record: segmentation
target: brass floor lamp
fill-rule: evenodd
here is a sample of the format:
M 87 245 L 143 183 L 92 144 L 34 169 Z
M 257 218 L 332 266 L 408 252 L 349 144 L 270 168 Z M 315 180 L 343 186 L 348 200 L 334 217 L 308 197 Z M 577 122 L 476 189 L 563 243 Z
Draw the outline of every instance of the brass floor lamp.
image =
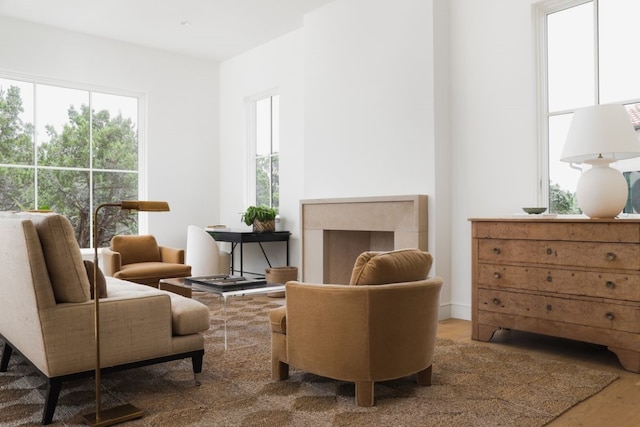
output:
M 99 307 L 99 296 L 96 288 L 94 291 L 94 320 L 96 348 L 95 385 L 96 412 L 84 416 L 85 423 L 91 426 L 107 426 L 142 417 L 144 412 L 130 404 L 125 404 L 106 410 L 102 410 L 101 399 L 101 377 L 100 348 Z M 102 208 L 109 207 L 118 207 L 122 210 L 161 212 L 170 210 L 167 202 L 161 201 L 122 201 L 117 203 L 107 203 L 99 205 L 95 210 L 93 219 L 94 223 L 93 243 L 94 247 L 94 272 L 93 270 L 94 283 L 97 276 L 98 264 L 98 239 L 99 235 L 98 226 L 98 213 Z

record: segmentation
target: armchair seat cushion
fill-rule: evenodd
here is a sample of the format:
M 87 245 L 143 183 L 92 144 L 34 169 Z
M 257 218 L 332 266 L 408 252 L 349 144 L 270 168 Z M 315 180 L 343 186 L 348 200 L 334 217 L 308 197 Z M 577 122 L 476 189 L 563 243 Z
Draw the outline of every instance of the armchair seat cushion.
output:
M 122 265 L 121 270 L 114 273 L 113 276 L 119 279 L 157 286 L 158 282 L 158 277 L 164 278 L 187 277 L 191 274 L 191 268 L 189 265 L 173 263 L 157 262 L 141 262 L 139 263 Z

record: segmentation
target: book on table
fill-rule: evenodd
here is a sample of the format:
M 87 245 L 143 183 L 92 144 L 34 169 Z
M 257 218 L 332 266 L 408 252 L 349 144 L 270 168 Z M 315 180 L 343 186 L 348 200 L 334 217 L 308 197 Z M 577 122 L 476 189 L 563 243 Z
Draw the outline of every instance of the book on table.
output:
M 210 275 L 208 276 L 188 277 L 184 280 L 193 286 L 194 284 L 218 290 L 225 291 L 240 290 L 264 287 L 266 286 L 266 280 L 263 278 L 250 279 L 243 276 L 219 275 Z

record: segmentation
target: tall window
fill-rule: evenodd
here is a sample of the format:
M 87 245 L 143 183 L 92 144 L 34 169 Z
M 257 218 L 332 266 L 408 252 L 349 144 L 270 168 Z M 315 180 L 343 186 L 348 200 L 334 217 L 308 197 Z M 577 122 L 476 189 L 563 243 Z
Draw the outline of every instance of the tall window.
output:
M 257 206 L 267 206 L 277 209 L 279 205 L 279 95 L 272 94 L 255 100 L 255 133 L 254 137 L 255 157 L 255 202 Z
M 540 5 L 541 65 L 542 84 L 541 109 L 543 118 L 542 149 L 542 183 L 543 195 L 549 198 L 550 212 L 561 213 L 580 213 L 573 197 L 583 165 L 577 166 L 559 161 L 574 109 L 598 104 L 621 103 L 625 105 L 636 130 L 640 132 L 640 56 L 636 55 L 637 19 L 640 14 L 640 0 L 551 0 Z M 612 165 L 623 171 L 640 171 L 640 160 L 632 159 L 618 162 Z
M 113 235 L 123 233 L 138 233 L 137 215 L 123 214 L 104 215 L 101 224 L 92 224 L 94 208 L 101 203 L 138 198 L 139 167 L 138 158 L 138 97 L 4 78 L 0 78 L 0 210 L 16 211 L 38 209 L 51 210 L 65 215 L 73 224 L 80 247 L 91 247 L 93 227 L 98 226 L 100 246 L 107 244 Z

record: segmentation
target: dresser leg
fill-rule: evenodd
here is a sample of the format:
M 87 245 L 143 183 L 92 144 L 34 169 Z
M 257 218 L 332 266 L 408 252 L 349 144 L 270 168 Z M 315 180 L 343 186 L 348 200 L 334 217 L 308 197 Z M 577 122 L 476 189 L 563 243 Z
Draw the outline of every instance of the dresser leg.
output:
M 486 341 L 484 342 L 490 341 L 496 331 L 501 328 L 495 326 L 489 325 L 479 324 L 477 327 L 472 329 L 477 330 L 477 336 L 472 335 L 472 339 L 482 341 Z
M 624 349 L 613 347 L 608 347 L 609 350 L 616 354 L 622 366 L 627 370 L 636 373 L 640 373 L 640 352 Z

